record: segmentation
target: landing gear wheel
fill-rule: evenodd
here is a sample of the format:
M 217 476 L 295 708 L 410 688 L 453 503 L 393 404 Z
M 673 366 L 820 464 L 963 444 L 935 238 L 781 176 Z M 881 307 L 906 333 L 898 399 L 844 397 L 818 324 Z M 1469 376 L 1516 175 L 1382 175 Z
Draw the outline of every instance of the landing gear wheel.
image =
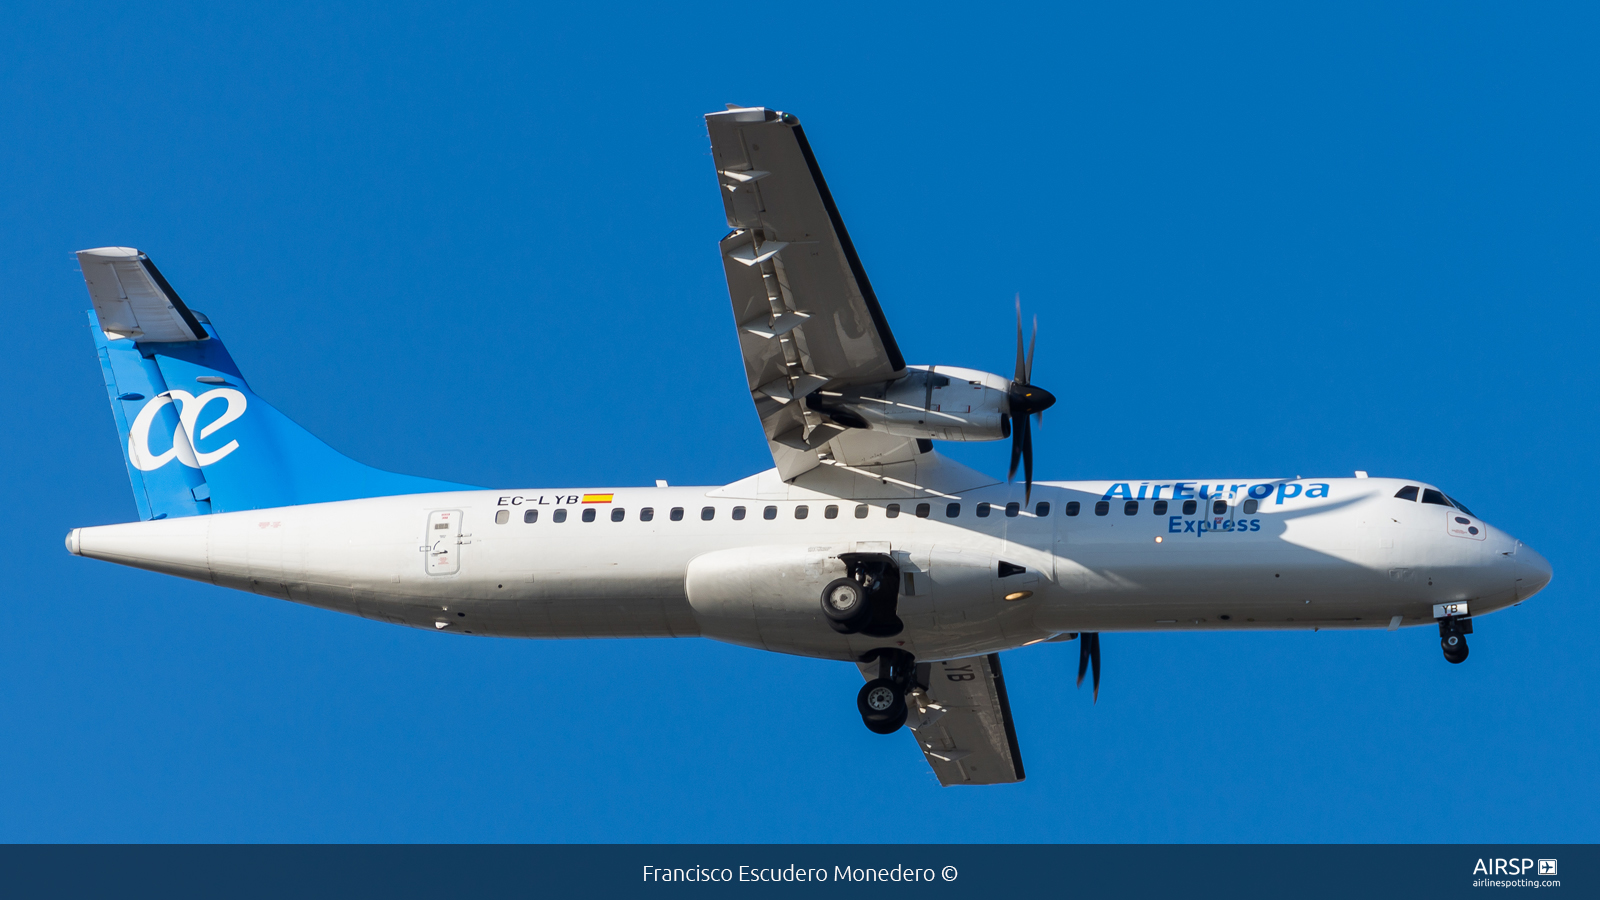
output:
M 1448 634 L 1441 639 L 1441 646 L 1445 659 L 1452 664 L 1460 664 L 1466 660 L 1470 651 L 1464 636 L 1459 634 Z
M 903 726 L 909 714 L 902 688 L 891 679 L 879 678 L 867 682 L 858 694 L 858 708 L 868 729 L 879 734 L 893 733 Z
M 853 624 L 865 618 L 869 612 L 867 593 L 863 585 L 851 578 L 839 578 L 829 583 L 824 589 L 821 596 L 821 603 L 824 614 L 832 622 L 843 624 Z

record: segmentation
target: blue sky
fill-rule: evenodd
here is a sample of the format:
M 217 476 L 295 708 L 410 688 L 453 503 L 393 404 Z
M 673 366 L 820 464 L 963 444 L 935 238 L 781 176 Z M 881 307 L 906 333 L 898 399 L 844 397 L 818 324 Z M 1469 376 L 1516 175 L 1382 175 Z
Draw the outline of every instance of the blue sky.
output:
M 0 635 L 0 841 L 1593 841 L 1600 835 L 1593 499 L 1597 258 L 1597 14 L 1587 5 L 1344 4 L 1310 8 L 1122 4 L 1100 11 L 966 5 L 501 9 L 455 5 L 55 5 L 11 9 L 0 39 L 0 296 L 13 324 L 0 370 L 12 390 L 0 443 L 14 552 L 0 579 L 8 625 Z M 1467 664 L 1445 664 L 1434 632 L 1105 636 L 1103 704 L 1074 689 L 1076 645 L 1039 646 L 1003 656 L 1029 780 L 1003 789 L 940 789 L 908 736 L 872 736 L 853 710 L 854 668 L 693 640 L 541 642 L 447 638 L 67 556 L 65 531 L 136 515 L 81 312 L 89 303 L 71 251 L 116 243 L 146 249 L 188 302 L 214 319 L 256 391 L 343 452 L 388 469 L 509 487 L 723 483 L 771 465 L 742 378 L 715 242 L 725 230 L 701 116 L 727 102 L 778 107 L 802 118 L 907 360 L 1009 372 L 1015 292 L 1042 323 L 1035 379 L 1062 398 L 1035 436 L 1042 479 L 1388 474 L 1435 482 L 1551 559 L 1556 580 L 1534 601 L 1478 622 Z M 1006 445 L 947 448 L 968 464 L 1003 473 Z

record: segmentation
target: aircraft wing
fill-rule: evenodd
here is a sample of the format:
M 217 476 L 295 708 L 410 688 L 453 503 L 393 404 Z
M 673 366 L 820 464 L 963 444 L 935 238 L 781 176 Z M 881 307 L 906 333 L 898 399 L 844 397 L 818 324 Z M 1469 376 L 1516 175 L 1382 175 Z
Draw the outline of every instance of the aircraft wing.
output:
M 730 233 L 720 245 L 749 388 L 781 477 L 787 481 L 819 465 L 826 457 L 854 467 L 906 462 L 917 454 L 916 440 L 829 424 L 805 406 L 805 396 L 823 387 L 891 380 L 906 371 L 903 359 L 797 118 L 760 107 L 731 109 L 705 116 Z
M 906 696 L 910 711 L 907 723 L 942 785 L 977 785 L 1021 782 L 1025 776 L 998 654 L 931 663 L 926 671 L 918 665 L 918 682 L 925 687 Z M 857 664 L 868 681 L 879 676 L 879 662 Z

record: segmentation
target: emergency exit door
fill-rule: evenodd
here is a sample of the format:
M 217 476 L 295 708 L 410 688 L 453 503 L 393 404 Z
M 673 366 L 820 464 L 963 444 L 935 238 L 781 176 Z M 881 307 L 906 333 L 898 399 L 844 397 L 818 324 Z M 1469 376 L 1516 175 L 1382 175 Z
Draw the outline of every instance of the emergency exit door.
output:
M 430 513 L 427 521 L 426 570 L 429 575 L 449 575 L 457 573 L 460 567 L 459 552 L 462 537 L 461 530 L 462 512 L 458 510 L 439 510 Z

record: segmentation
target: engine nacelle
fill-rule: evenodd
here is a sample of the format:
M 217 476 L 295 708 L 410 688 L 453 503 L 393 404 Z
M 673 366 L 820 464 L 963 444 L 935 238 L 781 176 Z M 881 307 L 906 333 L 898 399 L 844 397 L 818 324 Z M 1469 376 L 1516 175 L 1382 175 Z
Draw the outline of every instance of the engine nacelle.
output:
M 989 441 L 1010 437 L 1009 402 L 1010 379 L 989 373 L 959 367 L 909 367 L 906 375 L 894 381 L 829 390 L 816 391 L 806 397 L 806 406 L 843 427 L 868 429 L 904 437 L 958 441 Z

